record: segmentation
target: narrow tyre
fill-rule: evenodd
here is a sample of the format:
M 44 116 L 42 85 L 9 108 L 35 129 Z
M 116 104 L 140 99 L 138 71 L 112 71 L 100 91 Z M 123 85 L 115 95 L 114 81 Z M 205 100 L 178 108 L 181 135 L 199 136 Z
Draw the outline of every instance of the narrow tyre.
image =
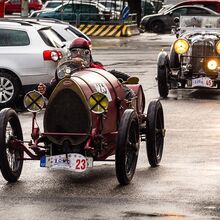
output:
M 115 161 L 116 169 L 116 175 L 118 180 L 121 185 L 125 185 L 129 184 L 132 179 L 136 169 L 137 159 L 138 159 L 139 145 L 139 128 L 138 119 L 137 115 L 133 109 L 127 109 L 123 114 L 120 123 L 118 133 L 116 149 Z
M 158 90 L 160 97 L 165 98 L 167 97 L 169 92 L 168 83 L 168 75 L 166 66 L 159 67 L 159 65 L 157 69 L 158 73 L 157 71 L 158 86 Z
M 147 154 L 149 163 L 152 167 L 156 167 L 160 162 L 162 157 L 163 151 L 164 139 L 165 133 L 164 124 L 164 120 L 163 109 L 161 104 L 159 100 L 155 100 L 150 102 L 147 113 L 147 125 L 146 123 L 147 129 L 147 135 L 146 133 L 147 141 Z
M 10 140 L 14 139 L 15 138 L 22 141 L 23 140 L 23 136 L 21 127 L 19 119 L 16 113 L 13 109 L 7 108 L 0 110 L 0 167 L 3 177 L 9 182 L 16 182 L 20 176 L 22 170 L 23 164 L 23 158 L 24 154 L 23 150 L 19 149 L 18 147 L 16 148 L 11 144 Z

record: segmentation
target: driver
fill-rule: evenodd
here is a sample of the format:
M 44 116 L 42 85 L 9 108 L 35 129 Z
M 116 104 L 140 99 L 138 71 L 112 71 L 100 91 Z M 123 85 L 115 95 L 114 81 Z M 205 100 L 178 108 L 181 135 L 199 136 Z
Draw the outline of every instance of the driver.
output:
M 88 41 L 83 38 L 78 38 L 74 39 L 69 48 L 71 54 L 72 62 L 77 66 L 82 69 L 87 68 L 96 68 L 105 70 L 104 66 L 99 62 L 94 62 L 92 58 L 90 46 Z M 52 79 L 49 85 L 44 85 L 46 84 L 40 83 L 38 86 L 38 91 L 43 95 L 48 98 L 58 83 L 59 81 L 56 71 L 55 73 L 55 78 Z M 117 78 L 124 77 L 124 81 L 129 78 L 129 75 L 120 72 L 115 70 L 110 70 L 112 71 L 107 71 L 109 72 L 116 76 Z M 125 88 L 126 97 L 130 97 L 132 95 L 133 97 L 132 91 L 124 86 Z
M 83 69 L 84 68 L 89 67 L 93 68 L 104 69 L 104 68 L 102 64 L 97 62 L 96 64 L 93 62 L 90 47 L 89 42 L 83 38 L 79 38 L 81 37 L 74 39 L 69 48 L 69 49 L 71 53 L 72 62 L 77 66 L 78 66 Z M 58 82 L 57 72 L 56 74 L 55 72 L 55 78 L 52 79 L 49 85 L 44 85 L 46 84 L 40 83 L 38 86 L 38 91 L 43 95 L 48 98 L 57 84 Z

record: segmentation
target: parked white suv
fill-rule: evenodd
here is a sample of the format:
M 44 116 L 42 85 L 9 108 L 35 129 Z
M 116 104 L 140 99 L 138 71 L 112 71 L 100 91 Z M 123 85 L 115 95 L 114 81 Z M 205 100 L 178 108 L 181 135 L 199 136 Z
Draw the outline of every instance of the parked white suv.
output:
M 0 108 L 12 106 L 21 95 L 34 87 L 41 82 L 48 83 L 54 75 L 58 60 L 65 54 L 67 50 L 64 46 L 59 36 L 50 28 L 52 27 L 36 24 L 31 24 L 24 21 L 20 21 L 1 19 L 0 22 Z

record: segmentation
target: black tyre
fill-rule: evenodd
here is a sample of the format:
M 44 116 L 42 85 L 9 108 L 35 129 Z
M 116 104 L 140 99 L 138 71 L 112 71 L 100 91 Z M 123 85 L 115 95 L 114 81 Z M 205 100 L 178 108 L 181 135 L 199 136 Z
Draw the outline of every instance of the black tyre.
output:
M 160 162 L 162 157 L 164 141 L 165 131 L 164 126 L 164 122 L 163 109 L 161 104 L 159 100 L 155 100 L 150 102 L 147 113 L 147 135 L 146 133 L 147 141 L 147 152 L 148 160 L 150 164 L 152 167 L 156 167 Z
M 16 182 L 18 179 L 21 173 L 23 165 L 23 158 L 24 154 L 23 150 L 17 149 L 19 148 L 15 148 L 10 144 L 10 140 L 15 137 L 16 139 L 23 140 L 23 136 L 21 127 L 19 119 L 15 111 L 9 108 L 5 108 L 0 111 L 0 167 L 3 177 L 9 182 Z
M 114 70 L 110 70 L 112 71 L 108 71 L 116 77 L 116 78 L 121 79 L 123 80 L 121 81 L 127 81 L 130 76 L 122 72 L 121 72 Z
M 11 106 L 13 105 L 16 98 L 17 98 L 21 87 L 18 78 L 7 72 L 0 70 L 0 108 L 3 108 Z
M 166 67 L 167 66 L 159 67 L 158 65 L 157 71 L 158 87 L 158 89 L 160 97 L 166 98 L 167 97 L 169 92 L 168 83 L 168 71 Z
M 163 33 L 164 31 L 164 23 L 160 21 L 153 21 L 150 25 L 151 32 L 152 31 L 156 33 Z
M 136 113 L 131 109 L 127 109 L 123 114 L 120 123 L 118 133 L 116 151 L 115 159 L 116 161 L 116 175 L 118 180 L 121 185 L 125 185 L 129 184 L 132 179 L 136 169 L 137 160 L 138 156 L 139 148 L 139 128 L 138 119 Z

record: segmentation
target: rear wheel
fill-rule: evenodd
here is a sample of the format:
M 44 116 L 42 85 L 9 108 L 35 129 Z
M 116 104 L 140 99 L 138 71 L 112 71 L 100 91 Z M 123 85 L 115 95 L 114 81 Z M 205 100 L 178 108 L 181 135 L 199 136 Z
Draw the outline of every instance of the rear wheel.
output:
M 123 114 L 121 119 L 119 128 L 118 132 L 117 143 L 115 159 L 116 161 L 116 175 L 118 180 L 120 184 L 125 185 L 129 184 L 132 179 L 136 169 L 137 159 L 138 159 L 139 145 L 139 128 L 138 119 L 136 114 L 134 110 L 130 109 L 127 109 Z
M 158 65 L 157 73 L 158 85 L 158 89 L 160 97 L 166 98 L 167 97 L 169 92 L 168 83 L 168 73 L 167 73 L 168 71 L 166 67 L 166 66 L 159 67 Z
M 11 106 L 18 97 L 18 96 L 20 89 L 20 83 L 18 79 L 16 77 L 9 73 L 4 71 L 0 71 L 0 108 L 3 108 Z
M 3 177 L 9 182 L 16 182 L 20 176 L 22 170 L 23 164 L 23 157 L 24 153 L 23 150 L 22 150 L 17 147 L 12 145 L 11 140 L 15 138 L 19 140 L 23 140 L 23 136 L 21 127 L 19 119 L 15 111 L 9 108 L 6 108 L 0 111 L 0 167 Z
M 148 160 L 150 164 L 152 167 L 156 167 L 160 162 L 162 157 L 164 140 L 165 133 L 164 124 L 163 108 L 159 100 L 155 100 L 150 102 L 147 113 L 147 134 L 146 132 L 147 140 L 147 152 Z

